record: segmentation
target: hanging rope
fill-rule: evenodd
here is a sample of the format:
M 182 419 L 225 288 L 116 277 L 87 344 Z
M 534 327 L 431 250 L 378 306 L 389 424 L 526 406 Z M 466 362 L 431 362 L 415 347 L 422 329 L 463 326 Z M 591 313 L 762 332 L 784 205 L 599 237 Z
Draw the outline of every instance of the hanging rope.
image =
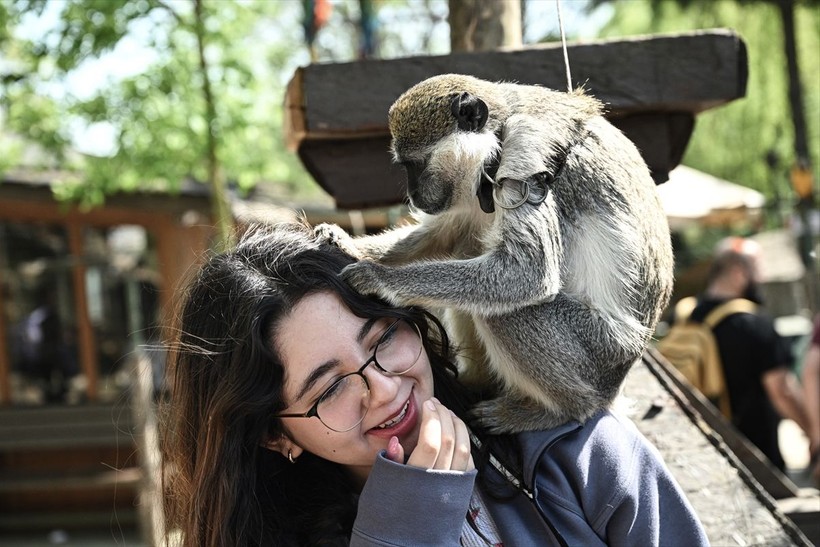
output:
M 557 8 L 559 25 L 561 37 L 564 60 L 566 70 L 567 84 L 567 91 L 572 92 L 572 80 L 570 70 L 564 27 L 562 18 L 561 5 L 561 0 L 556 0 L 556 4 Z

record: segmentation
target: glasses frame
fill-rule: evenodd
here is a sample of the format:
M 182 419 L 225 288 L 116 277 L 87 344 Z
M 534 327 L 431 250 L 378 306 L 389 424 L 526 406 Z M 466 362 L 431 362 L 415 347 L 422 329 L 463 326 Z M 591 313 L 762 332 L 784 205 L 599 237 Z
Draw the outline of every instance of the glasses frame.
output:
M 350 427 L 342 430 L 331 427 L 322 419 L 318 412 L 318 407 L 327 393 L 339 383 L 351 376 L 360 376 L 363 380 L 367 389 L 366 396 L 370 398 L 370 387 L 368 379 L 364 374 L 365 369 L 372 363 L 380 373 L 388 377 L 402 376 L 414 368 L 419 361 L 424 348 L 424 341 L 418 326 L 413 322 L 402 319 L 395 319 L 384 331 L 375 346 L 371 357 L 356 371 L 341 376 L 326 389 L 322 393 L 308 411 L 303 413 L 282 413 L 271 415 L 275 418 L 318 418 L 324 426 L 333 431 L 343 433 L 352 430 L 362 423 L 369 409 L 368 405 L 358 421 Z M 378 362 L 376 355 L 385 335 L 398 324 L 403 321 L 412 326 L 421 344 L 420 351 L 412 365 L 400 373 L 391 372 L 383 368 Z

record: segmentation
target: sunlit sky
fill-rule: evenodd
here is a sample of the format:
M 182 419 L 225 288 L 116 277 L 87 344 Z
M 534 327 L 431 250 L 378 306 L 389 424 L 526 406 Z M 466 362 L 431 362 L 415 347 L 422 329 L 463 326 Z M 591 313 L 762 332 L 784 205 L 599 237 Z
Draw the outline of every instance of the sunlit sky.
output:
M 113 51 L 97 59 L 87 61 L 64 78 L 45 85 L 43 91 L 55 97 L 68 95 L 83 99 L 91 98 L 100 89 L 118 80 L 142 73 L 157 60 L 157 52 L 148 45 L 151 27 L 155 22 L 145 20 L 132 24 L 129 35 L 122 40 Z M 611 10 L 607 5 L 588 14 L 584 11 L 588 0 L 561 0 L 562 19 L 567 36 L 576 39 L 586 39 L 594 37 L 598 29 L 608 20 Z M 524 44 L 533 43 L 547 35 L 558 36 L 560 31 L 556 0 L 525 0 Z M 113 152 L 114 129 L 108 123 L 98 123 L 88 127 L 77 122 L 71 128 L 73 140 L 78 151 L 95 155 L 105 155 Z M 50 2 L 41 17 L 27 16 L 17 31 L 21 38 L 40 39 L 59 24 L 59 2 Z M 282 28 L 301 27 L 302 7 L 301 0 L 264 0 L 290 3 L 292 9 L 283 9 L 282 18 L 292 18 L 292 22 L 284 21 Z M 310 61 L 305 47 L 301 43 L 294 46 L 293 69 Z M 187 0 L 170 0 L 169 3 L 187 7 Z M 444 51 L 449 47 L 449 43 L 438 44 L 438 49 Z M 442 10 L 446 10 L 446 0 L 439 0 L 443 3 Z M 446 37 L 439 37 L 439 41 L 447 41 Z M 290 77 L 283 74 L 283 82 Z M 277 36 L 273 35 L 270 40 L 276 40 Z M 280 29 L 271 29 L 273 34 Z

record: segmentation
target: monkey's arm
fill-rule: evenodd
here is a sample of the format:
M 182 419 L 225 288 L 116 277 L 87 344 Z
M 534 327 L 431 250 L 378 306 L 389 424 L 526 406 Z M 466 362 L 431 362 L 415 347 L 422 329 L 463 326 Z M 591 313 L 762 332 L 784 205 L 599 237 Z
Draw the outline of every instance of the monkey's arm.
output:
M 497 233 L 490 236 L 496 240 L 494 247 L 484 255 L 465 260 L 427 260 L 393 267 L 366 261 L 347 266 L 342 274 L 354 287 L 365 293 L 374 294 L 400 305 L 423 305 L 429 307 L 446 307 L 481 315 L 495 315 L 520 308 L 526 305 L 551 299 L 560 289 L 560 263 L 562 250 L 557 217 L 549 206 L 535 216 L 532 208 L 513 211 L 506 214 Z
M 409 225 L 387 230 L 375 235 L 354 238 L 354 243 L 361 251 L 364 256 L 376 260 L 382 260 L 389 255 L 405 256 L 410 257 L 421 251 L 418 243 L 420 234 L 415 233 L 419 230 L 419 225 Z
M 400 227 L 369 236 L 352 237 L 337 225 L 331 224 L 320 224 L 314 230 L 320 237 L 341 247 L 354 256 L 365 259 L 376 260 L 384 264 L 398 265 L 417 260 L 450 254 L 457 234 L 452 234 L 453 230 L 442 230 L 435 219 L 428 219 L 428 222 Z
M 496 179 L 501 180 L 508 179 L 524 181 L 536 174 L 546 172 L 554 175 L 563 159 L 567 147 L 573 139 L 572 131 L 566 122 L 530 115 L 518 114 L 509 117 L 505 124 L 503 134 L 501 159 Z
M 417 230 L 418 226 L 409 226 L 388 230 L 375 235 L 352 237 L 342 228 L 335 224 L 323 223 L 314 227 L 314 233 L 321 240 L 336 245 L 343 249 L 350 254 L 359 258 L 377 260 L 381 258 L 394 247 Z M 400 247 L 408 247 L 407 242 Z

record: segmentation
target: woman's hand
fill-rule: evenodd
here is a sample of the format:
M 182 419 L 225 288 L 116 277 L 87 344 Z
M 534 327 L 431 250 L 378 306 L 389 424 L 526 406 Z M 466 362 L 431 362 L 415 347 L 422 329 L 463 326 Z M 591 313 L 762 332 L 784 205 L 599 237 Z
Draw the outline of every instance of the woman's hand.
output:
M 418 442 L 406 463 L 419 468 L 462 471 L 469 471 L 475 468 L 470 448 L 470 440 L 466 425 L 455 414 L 433 397 L 422 405 L 422 415 Z M 392 436 L 387 446 L 387 457 L 398 463 L 404 463 L 404 450 L 397 438 Z

